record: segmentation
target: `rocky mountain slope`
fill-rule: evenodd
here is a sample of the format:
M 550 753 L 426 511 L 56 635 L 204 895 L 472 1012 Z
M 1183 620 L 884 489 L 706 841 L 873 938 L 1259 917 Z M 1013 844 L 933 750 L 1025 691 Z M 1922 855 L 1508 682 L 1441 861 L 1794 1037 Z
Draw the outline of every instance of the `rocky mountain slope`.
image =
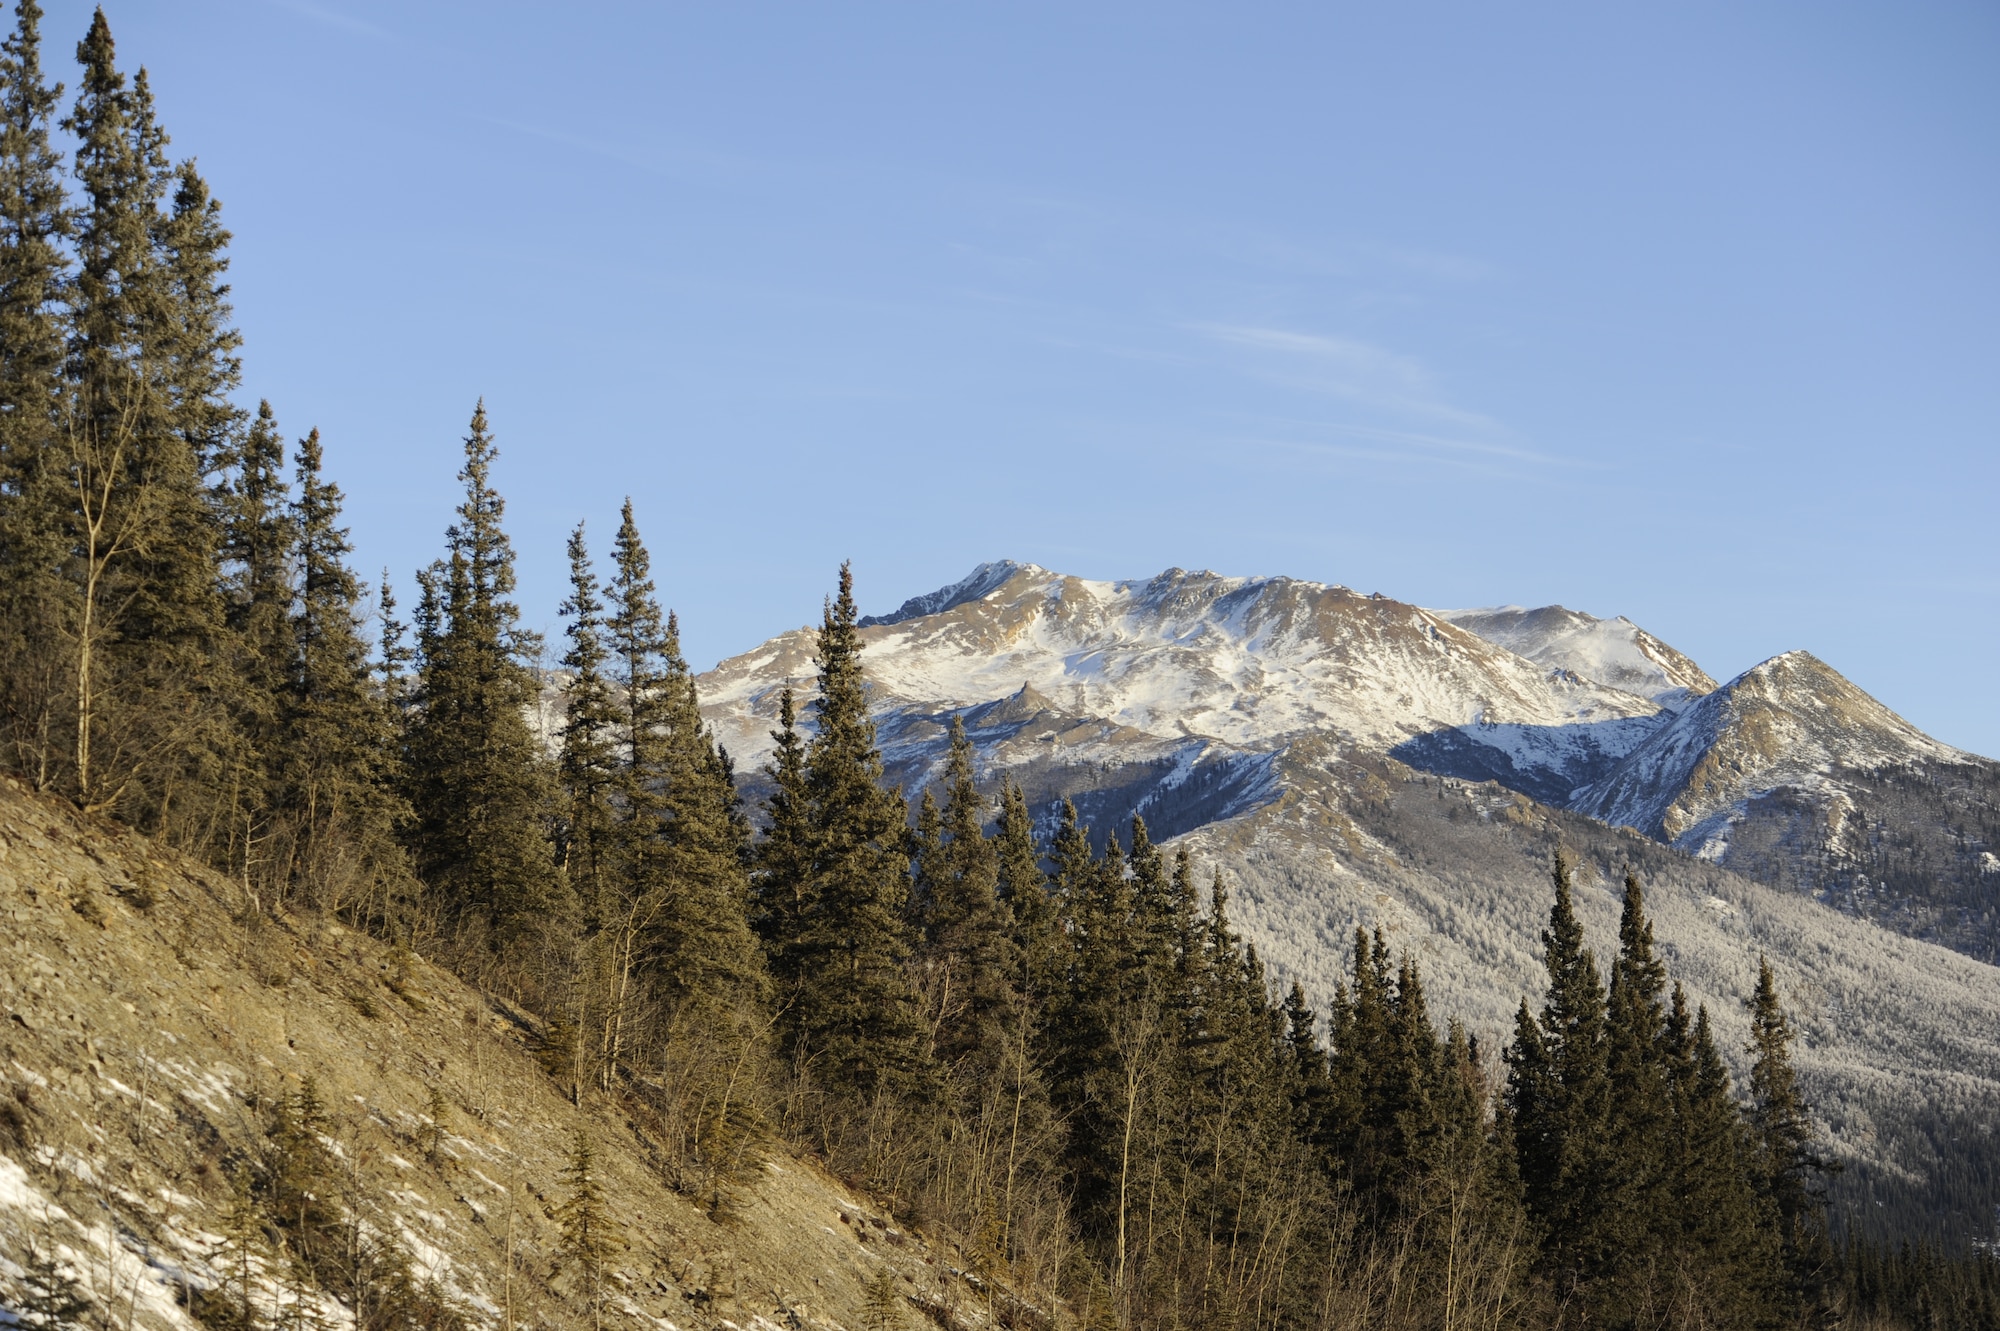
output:
M 1067 795 L 1100 827 L 1142 812 L 1166 836 L 1245 813 L 1277 795 L 1273 759 L 1303 736 L 1320 736 L 1436 774 L 1487 782 L 1647 834 L 1890 927 L 1988 959 L 2000 959 L 2000 765 L 1928 738 L 1806 653 L 1786 654 L 1721 687 L 1691 659 L 1633 623 L 1555 607 L 1433 611 L 1339 587 L 1282 578 L 1228 578 L 1173 569 L 1148 580 L 1094 583 L 1003 560 L 863 623 L 878 716 L 890 769 L 907 785 L 923 781 L 938 759 L 952 714 L 962 715 L 984 754 L 1044 803 Z M 708 714 L 754 788 L 783 686 L 810 690 L 812 633 L 803 627 L 721 664 L 702 680 Z
M 809 1163 L 777 1154 L 751 1164 L 719 1197 L 676 1191 L 662 1150 L 641 1117 L 615 1103 L 570 1104 L 535 1061 L 536 1027 L 523 1013 L 406 953 L 327 923 L 252 910 L 238 888 L 113 826 L 0 785 L 0 1305 L 15 1306 L 30 1250 L 54 1259 L 92 1302 L 99 1325 L 151 1331 L 202 1331 L 188 1311 L 240 1276 L 247 1256 L 232 1234 L 233 1181 L 273 1159 L 277 1110 L 311 1081 L 327 1116 L 320 1143 L 338 1164 L 337 1201 L 361 1245 L 399 1252 L 470 1327 L 592 1326 L 572 1271 L 559 1271 L 556 1211 L 569 1194 L 563 1173 L 578 1132 L 598 1145 L 598 1180 L 621 1237 L 610 1260 L 607 1324 L 655 1328 L 857 1328 L 866 1324 L 864 1281 L 891 1271 L 904 1315 L 963 1325 L 1036 1324 L 1033 1311 L 958 1273 L 955 1253 L 927 1244 Z M 266 1249 L 247 1254 L 253 1297 L 273 1325 L 333 1328 L 353 1323 L 345 1309 L 301 1290 L 280 1253 Z
M 1688 657 L 1621 616 L 1607 621 L 1557 605 L 1532 609 L 1506 607 L 1435 612 L 1441 617 L 1549 669 L 1570 671 L 1588 679 L 1646 697 L 1671 711 L 1715 689 L 1715 681 Z
M 1182 837 L 1239 885 L 1232 911 L 1276 972 L 1330 994 L 1355 925 L 1380 926 L 1425 962 L 1438 1013 L 1464 1016 L 1493 1048 L 1522 994 L 1539 992 L 1537 933 L 1547 912 L 1546 858 L 1562 843 L 1590 859 L 1588 910 L 1601 951 L 1613 948 L 1614 888 L 1626 864 L 1639 866 L 1660 902 L 1660 936 L 1676 970 L 1735 1040 L 1743 993 L 1761 952 L 1779 965 L 1807 1036 L 1800 1060 L 1851 1168 L 1844 1194 L 1990 1229 L 2000 1180 L 1963 1180 L 1951 1160 L 2000 1158 L 2000 969 L 1884 930 L 1881 925 L 1990 959 L 2000 878 L 1975 872 L 1994 843 L 1995 765 L 1928 739 L 1808 656 L 1781 657 L 1720 688 L 1692 661 L 1635 625 L 1553 608 L 1436 612 L 1335 586 L 1171 570 L 1147 581 L 1089 582 L 1028 565 L 993 564 L 864 627 L 865 663 L 890 772 L 912 790 L 933 777 L 953 715 L 963 717 L 988 781 L 1018 780 L 1047 819 L 1065 796 L 1102 832 L 1142 814 L 1157 838 Z M 812 690 L 811 631 L 802 628 L 724 663 L 701 680 L 706 711 L 747 775 L 764 759 L 781 689 Z M 1834 867 L 1867 863 L 1902 874 L 1903 894 L 1843 888 Z M 1950 908 L 1918 897 L 1938 890 L 1920 867 L 1950 860 L 1973 875 Z
M 1145 581 L 1097 582 L 1059 575 L 1032 565 L 1001 563 L 875 620 L 863 630 L 869 675 L 891 760 L 912 769 L 937 753 L 947 715 L 1017 697 L 1014 709 L 1046 714 L 1035 751 L 1080 789 L 1135 760 L 1154 766 L 1159 808 L 1192 779 L 1238 790 L 1239 799 L 1166 820 L 1190 826 L 1263 795 L 1252 774 L 1294 737 L 1316 733 L 1379 751 L 1446 732 L 1509 770 L 1571 788 L 1577 771 L 1606 769 L 1655 727 L 1659 704 L 1567 671 L 1546 669 L 1433 613 L 1377 595 L 1286 578 L 1231 578 L 1173 569 Z M 721 664 L 701 681 L 706 711 L 743 771 L 753 770 L 768 754 L 781 688 L 810 688 L 812 632 L 802 627 Z

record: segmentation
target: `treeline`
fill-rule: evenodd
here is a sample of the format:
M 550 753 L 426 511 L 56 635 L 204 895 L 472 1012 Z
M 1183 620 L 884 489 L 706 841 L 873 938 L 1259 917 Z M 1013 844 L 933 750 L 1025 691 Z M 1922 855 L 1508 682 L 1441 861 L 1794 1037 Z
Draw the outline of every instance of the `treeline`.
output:
M 570 541 L 558 733 L 537 730 L 543 644 L 522 627 L 484 408 L 464 439 L 463 500 L 404 624 L 388 591 L 358 579 L 316 432 L 289 451 L 269 405 L 244 413 L 219 210 L 192 164 L 171 161 L 144 76 L 123 76 L 101 11 L 81 44 L 67 164 L 52 146 L 62 93 L 41 70 L 37 6 L 20 0 L 0 73 L 0 745 L 23 779 L 204 858 L 243 886 L 246 912 L 327 912 L 421 948 L 537 1014 L 544 1065 L 572 1099 L 610 1098 L 647 1126 L 672 1181 L 723 1215 L 775 1139 L 815 1151 L 1051 1310 L 1059 1298 L 1091 1327 L 1779 1327 L 1856 1316 L 1936 1319 L 1970 1267 L 1875 1254 L 1839 1262 L 1826 1234 L 1819 1151 L 1790 1069 L 1788 1024 L 1767 966 L 1755 994 L 1751 1081 L 1733 1088 L 1707 1018 L 1667 982 L 1634 878 L 1608 975 L 1583 940 L 1560 859 L 1546 945 L 1549 990 L 1496 1059 L 1456 1024 L 1437 1029 L 1415 960 L 1357 933 L 1350 978 L 1320 1016 L 1300 989 L 1274 996 L 1256 952 L 1229 925 L 1226 884 L 1152 844 L 1142 820 L 1095 844 L 1070 807 L 1045 845 L 1019 788 L 986 795 L 963 727 L 915 809 L 886 781 L 867 702 L 850 574 L 823 610 L 811 696 L 783 695 L 762 808 L 743 807 L 729 756 L 701 721 L 695 684 L 628 502 L 601 570 L 581 526 Z

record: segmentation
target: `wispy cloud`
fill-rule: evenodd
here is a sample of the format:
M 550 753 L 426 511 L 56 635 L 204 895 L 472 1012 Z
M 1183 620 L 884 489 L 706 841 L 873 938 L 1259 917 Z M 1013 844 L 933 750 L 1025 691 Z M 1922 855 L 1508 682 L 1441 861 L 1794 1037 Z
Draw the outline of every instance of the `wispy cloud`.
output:
M 269 0 L 273 5 L 321 24 L 359 35 L 381 40 L 392 39 L 392 34 L 381 27 L 346 13 L 305 0 Z
M 1216 341 L 1263 354 L 1252 370 L 1263 378 L 1366 405 L 1475 430 L 1502 432 L 1502 427 L 1491 418 L 1448 403 L 1429 369 L 1415 358 L 1351 338 L 1302 333 L 1278 328 L 1227 324 L 1195 324 L 1190 329 Z
M 1304 462 L 1367 462 L 1474 472 L 1497 476 L 1572 470 L 1586 464 L 1518 445 L 1431 432 L 1401 430 L 1340 422 L 1265 420 L 1229 437 L 1229 446 L 1281 460 L 1289 467 Z

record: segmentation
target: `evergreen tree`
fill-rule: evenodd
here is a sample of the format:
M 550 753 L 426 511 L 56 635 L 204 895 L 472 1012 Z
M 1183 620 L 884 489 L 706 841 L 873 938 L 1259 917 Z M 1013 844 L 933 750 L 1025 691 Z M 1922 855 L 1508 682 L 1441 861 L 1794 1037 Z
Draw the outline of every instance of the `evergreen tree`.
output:
M 464 498 L 447 533 L 448 557 L 424 572 L 418 622 L 418 676 L 414 715 L 406 743 L 413 856 L 440 925 L 464 941 L 483 934 L 493 945 L 522 934 L 555 901 L 553 857 L 544 822 L 548 806 L 541 756 L 526 714 L 537 697 L 537 683 L 528 666 L 536 641 L 518 625 L 518 610 L 509 597 L 514 588 L 514 554 L 501 526 L 505 503 L 490 482 L 495 449 L 482 403 L 475 411 L 465 443 Z
M 937 1058 L 978 1084 L 996 1074 L 1013 1043 L 1021 1012 L 1011 978 L 1018 969 L 1007 909 L 997 896 L 999 860 L 984 833 L 984 804 L 974 780 L 974 752 L 961 718 L 953 717 L 945 781 L 945 800 L 935 836 L 919 859 L 926 906 L 918 957 L 930 988 Z M 923 807 L 933 808 L 926 790 Z
M 802 777 L 811 860 L 791 938 L 779 942 L 784 968 L 795 977 L 785 1020 L 797 1060 L 839 1102 L 858 1107 L 878 1092 L 914 1087 L 919 1076 L 917 999 L 904 970 L 912 945 L 904 915 L 908 885 L 905 865 L 906 815 L 902 798 L 882 785 L 883 769 L 867 704 L 850 570 L 843 564 L 837 596 L 826 608 L 817 643 L 818 681 L 814 733 L 805 750 Z
M 221 208 L 191 160 L 172 169 L 170 207 L 152 218 L 165 321 L 157 342 L 172 423 L 198 473 L 206 478 L 235 462 L 245 413 L 230 400 L 241 381 L 240 334 L 230 326 L 229 286 L 224 282 L 230 233 L 221 226 Z M 142 69 L 136 83 L 142 92 L 145 76 Z
M 1777 994 L 1774 974 L 1767 958 L 1760 956 L 1758 984 L 1748 1004 L 1751 1017 L 1750 1127 L 1753 1168 L 1758 1190 L 1775 1212 L 1785 1257 L 1797 1281 L 1816 1294 L 1825 1281 L 1832 1254 L 1825 1229 L 1823 1176 L 1834 1168 L 1822 1153 L 1790 1059 L 1791 1025 Z
M 809 797 L 805 775 L 805 741 L 798 728 L 794 693 L 788 686 L 779 695 L 779 728 L 770 732 L 776 746 L 764 772 L 773 789 L 766 802 L 766 827 L 753 855 L 753 924 L 765 950 L 768 966 L 784 1007 L 794 1001 L 804 964 L 806 895 L 810 883 L 812 856 Z
M 1664 1028 L 1668 1120 L 1661 1216 L 1667 1237 L 1666 1277 L 1671 1281 L 1669 1311 L 1683 1322 L 1720 1327 L 1755 1327 L 1771 1324 L 1780 1308 L 1784 1274 L 1778 1264 L 1779 1250 L 1769 1212 L 1754 1191 L 1746 1123 L 1732 1095 L 1728 1073 L 1715 1046 L 1706 1007 L 1690 1016 L 1684 992 L 1675 984 Z
M 1333 1089 L 1328 1058 L 1318 1039 L 1318 1016 L 1310 1006 L 1303 985 L 1294 980 L 1283 1004 L 1285 1028 L 1287 1094 L 1293 1108 L 1296 1134 L 1301 1142 L 1320 1149 L 1325 1143 Z
M 35 1331 L 66 1331 L 87 1326 L 93 1309 L 79 1281 L 55 1255 L 30 1238 L 22 1263 L 21 1294 L 12 1311 L 20 1324 Z
M 232 708 L 242 741 L 231 768 L 232 814 L 224 861 L 252 886 L 269 885 L 278 896 L 288 888 L 289 847 L 272 845 L 275 831 L 268 825 L 276 795 L 274 769 L 281 756 L 280 735 L 287 683 L 293 667 L 293 560 L 298 539 L 284 471 L 283 442 L 269 401 L 263 401 L 237 453 L 232 475 L 219 494 L 223 517 L 224 613 L 234 646 Z
M 75 176 L 83 192 L 76 233 L 77 275 L 73 286 L 69 375 L 76 389 L 64 425 L 76 596 L 73 702 L 75 742 L 71 785 L 86 808 L 112 810 L 185 846 L 206 848 L 227 831 L 233 735 L 225 706 L 229 681 L 215 669 L 224 633 L 217 575 L 219 524 L 202 485 L 204 458 L 198 450 L 237 376 L 220 253 L 226 239 L 207 200 L 176 230 L 157 210 L 170 177 L 144 71 L 129 86 L 116 67 L 111 33 L 100 10 L 77 53 L 84 72 L 78 102 L 64 125 L 76 139 Z
M 1354 1190 L 1371 1209 L 1380 1208 L 1386 1200 L 1381 1193 L 1390 1148 L 1385 1140 L 1393 1125 L 1387 1121 L 1388 1098 L 1382 1081 L 1391 1064 L 1393 1001 L 1386 944 L 1379 929 L 1372 942 L 1366 931 L 1357 926 L 1352 941 L 1351 983 L 1337 990 L 1330 1020 L 1332 1048 L 1328 1126 L 1329 1140 Z
M 602 909 L 613 844 L 613 792 L 616 783 L 613 686 L 607 674 L 603 593 L 591 563 L 581 522 L 568 539 L 571 595 L 561 605 L 569 646 L 560 663 L 568 674 L 564 689 L 564 713 L 558 769 L 564 797 L 564 816 L 557 858 L 586 913 L 593 916 Z
M 651 929 L 646 949 L 658 988 L 678 1018 L 697 1027 L 747 1023 L 761 1010 L 767 996 L 765 972 L 748 919 L 747 852 L 728 765 L 701 717 L 694 677 L 681 652 L 677 619 L 670 612 L 661 626 L 646 552 L 627 500 L 615 546 L 616 566 L 609 631 L 622 667 L 632 761 L 625 774 L 624 805 L 641 820 L 633 824 L 648 852 L 627 851 L 632 873 L 657 873 L 664 890 L 661 912 Z
M 1620 929 L 1620 952 L 1612 970 L 1607 1007 L 1605 1062 L 1608 1098 L 1606 1196 L 1596 1241 L 1612 1259 L 1608 1273 L 1618 1290 L 1610 1296 L 1632 1310 L 1657 1308 L 1664 1301 L 1661 1266 L 1671 1237 L 1664 1194 L 1667 1183 L 1667 1074 L 1664 1006 L 1665 970 L 1654 954 L 1652 928 L 1644 913 L 1643 891 L 1635 875 L 1627 873 Z
M 77 587 L 67 576 L 71 541 L 66 451 L 58 425 L 66 414 L 64 293 L 69 268 L 62 246 L 74 230 L 58 157 L 50 138 L 51 120 L 62 89 L 45 81 L 40 62 L 40 7 L 32 0 L 18 0 L 14 30 L 0 47 L 0 727 L 0 763 L 25 775 L 38 790 L 58 786 L 68 768 L 72 663 L 70 641 L 76 629 Z
M 1018 785 L 1004 778 L 1000 798 L 1000 818 L 995 841 L 996 891 L 1013 923 L 1014 954 L 1017 962 L 1016 987 L 1031 1005 L 1047 1003 L 1058 976 L 1056 913 L 1024 794 Z
M 592 1318 L 592 1325 L 601 1329 L 606 1295 L 606 1267 L 623 1239 L 610 1213 L 597 1172 L 595 1150 L 586 1135 L 578 1130 L 561 1178 L 568 1195 L 558 1204 L 554 1214 L 559 1228 L 562 1265 L 575 1273 L 575 1284 Z
M 272 758 L 277 786 L 272 802 L 284 822 L 289 853 L 286 878 L 291 890 L 314 907 L 346 913 L 359 921 L 386 924 L 400 913 L 414 885 L 398 833 L 410 810 L 395 792 L 395 723 L 388 700 L 371 678 L 360 585 L 347 562 L 352 548 L 341 520 L 343 497 L 338 486 L 325 477 L 323 447 L 317 429 L 300 441 L 296 465 L 296 493 L 287 522 L 296 595 L 287 629 L 286 661 Z
M 1546 1263 L 1562 1297 L 1572 1297 L 1588 1284 L 1606 1256 L 1601 1246 L 1608 1166 L 1604 1144 L 1609 1112 L 1605 1041 L 1606 1009 L 1598 969 L 1573 910 L 1568 861 L 1558 852 L 1552 873 L 1555 895 L 1548 929 L 1542 933 L 1549 989 L 1539 1021 L 1517 1026 L 1516 1043 L 1510 1059 L 1509 1095 L 1513 1128 L 1519 1148 L 1519 1169 L 1528 1213 L 1543 1230 Z

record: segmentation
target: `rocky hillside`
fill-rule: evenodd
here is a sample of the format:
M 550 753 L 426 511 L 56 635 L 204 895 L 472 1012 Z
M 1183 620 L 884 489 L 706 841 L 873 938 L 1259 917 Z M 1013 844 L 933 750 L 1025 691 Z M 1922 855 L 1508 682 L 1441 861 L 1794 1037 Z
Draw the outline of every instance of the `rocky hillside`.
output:
M 239 1225 L 233 1180 L 262 1177 L 285 1148 L 273 1132 L 309 1082 L 325 1116 L 317 1135 L 356 1248 L 404 1262 L 435 1326 L 591 1326 L 577 1272 L 562 1260 L 555 1214 L 572 1193 L 564 1174 L 579 1133 L 597 1147 L 597 1177 L 618 1236 L 609 1261 L 605 1324 L 655 1328 L 857 1328 L 867 1323 L 865 1281 L 889 1271 L 904 1324 L 1037 1325 L 1036 1313 L 957 1269 L 955 1254 L 919 1239 L 808 1162 L 769 1152 L 717 1191 L 677 1192 L 670 1163 L 640 1116 L 615 1103 L 570 1104 L 536 1063 L 537 1028 L 523 1013 L 413 956 L 327 922 L 267 916 L 230 884 L 110 825 L 86 819 L 0 780 L 0 1303 L 16 1306 L 31 1252 L 54 1260 L 110 1327 L 192 1331 L 247 1272 L 252 1297 L 279 1325 L 351 1326 L 351 1311 L 301 1285 L 285 1255 Z

